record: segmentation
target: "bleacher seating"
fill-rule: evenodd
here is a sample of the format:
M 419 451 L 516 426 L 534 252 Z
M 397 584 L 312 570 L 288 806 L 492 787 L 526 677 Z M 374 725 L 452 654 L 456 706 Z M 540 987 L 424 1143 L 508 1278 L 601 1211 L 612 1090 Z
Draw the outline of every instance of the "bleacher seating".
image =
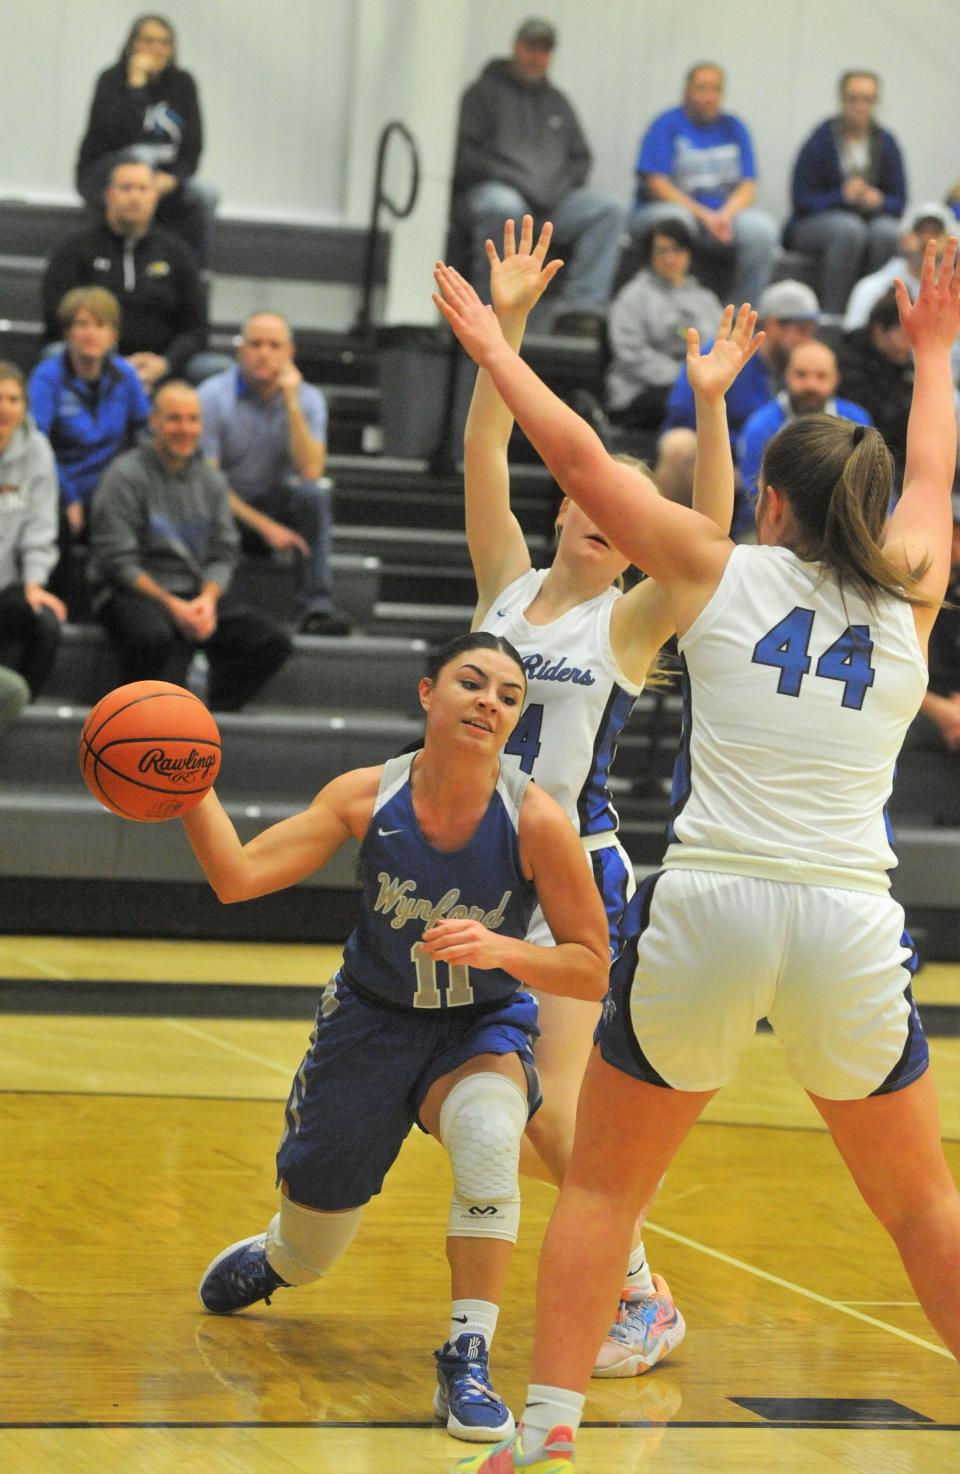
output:
M 300 807 L 330 778 L 347 767 L 380 761 L 416 738 L 421 729 L 416 689 L 427 645 L 467 629 L 475 593 L 463 530 L 462 478 L 438 472 L 426 455 L 406 460 L 376 454 L 383 419 L 377 341 L 295 315 L 298 360 L 307 378 L 325 389 L 330 411 L 328 470 L 335 482 L 334 572 L 337 600 L 355 620 L 355 634 L 342 640 L 297 637 L 292 658 L 244 713 L 223 717 L 224 767 L 218 788 L 243 838 Z M 104 812 L 88 795 L 77 772 L 77 743 L 85 712 L 119 677 L 98 626 L 68 625 L 47 690 L 0 744 L 0 900 L 8 928 L 200 936 L 252 936 L 305 940 L 343 936 L 352 922 L 356 900 L 355 849 L 350 846 L 308 884 L 241 908 L 222 908 L 201 880 L 180 826 L 128 824 Z M 270 227 L 259 223 L 219 222 L 214 260 L 212 347 L 230 349 L 244 312 L 259 304 L 257 283 L 282 272 L 305 288 L 312 272 L 355 301 L 360 236 L 328 227 Z M 613 783 L 624 843 L 640 871 L 656 866 L 662 854 L 672 762 L 680 727 L 679 697 L 643 695 L 624 734 Z M 44 209 L 0 202 L 0 355 L 31 367 L 42 340 L 36 294 L 45 251 L 83 219 L 80 209 Z M 915 930 L 926 935 L 926 956 L 960 955 L 960 830 L 932 830 L 919 806 L 899 818 L 897 890 Z M 511 447 L 514 507 L 537 562 L 549 560 L 558 490 L 518 433 Z M 539 372 L 566 397 L 597 387 L 602 366 L 599 345 L 585 340 L 531 337 L 525 350 Z M 246 560 L 237 582 L 241 592 L 286 618 L 293 613 L 293 572 L 267 558 Z M 471 372 L 460 372 L 450 426 L 462 423 Z M 802 263 L 785 262 L 786 274 L 803 275 Z M 381 285 L 387 268 L 384 244 L 377 273 Z M 236 313 L 216 316 L 217 303 L 236 306 Z M 190 677 L 202 690 L 202 658 Z

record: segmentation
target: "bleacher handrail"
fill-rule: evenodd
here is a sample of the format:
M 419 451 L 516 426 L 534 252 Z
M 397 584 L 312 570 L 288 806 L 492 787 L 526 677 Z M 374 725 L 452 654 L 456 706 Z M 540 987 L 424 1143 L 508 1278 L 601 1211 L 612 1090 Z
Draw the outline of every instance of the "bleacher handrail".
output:
M 358 336 L 368 336 L 371 328 L 371 310 L 381 210 L 386 208 L 395 219 L 405 219 L 412 213 L 418 197 L 420 182 L 420 162 L 418 146 L 413 135 L 404 123 L 394 119 L 383 127 L 378 141 L 371 212 L 365 256 L 360 305 L 353 331 Z M 400 205 L 387 194 L 384 183 L 388 154 L 392 139 L 398 135 L 407 145 L 410 164 L 410 184 L 407 201 Z

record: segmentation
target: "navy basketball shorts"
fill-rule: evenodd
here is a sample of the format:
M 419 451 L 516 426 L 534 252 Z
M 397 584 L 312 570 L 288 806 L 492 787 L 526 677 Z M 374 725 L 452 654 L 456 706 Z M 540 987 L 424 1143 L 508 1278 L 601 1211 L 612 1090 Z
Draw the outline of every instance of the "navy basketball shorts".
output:
M 467 1016 L 443 1009 L 408 1013 L 379 1007 L 358 997 L 338 974 L 323 991 L 309 1048 L 294 1079 L 286 1108 L 285 1126 L 277 1156 L 277 1181 L 285 1180 L 289 1194 L 296 1202 L 327 1212 L 360 1206 L 378 1191 L 418 1116 L 419 1108 L 434 1082 L 479 1055 L 517 1053 L 525 1067 L 531 1115 L 540 1103 L 539 1083 L 533 1061 L 532 1043 L 538 1032 L 536 1003 L 529 993 L 518 991 L 496 1009 Z
M 830 1100 L 858 1099 L 902 1089 L 928 1068 L 928 1050 L 910 988 L 917 961 L 900 906 L 889 895 L 710 871 L 666 868 L 643 881 L 624 920 L 629 939 L 611 974 L 611 985 L 596 1034 L 604 1059 L 635 1078 L 661 1086 L 696 1092 L 716 1090 L 734 1078 L 741 1051 L 752 1040 L 758 1020 L 766 1017 L 783 1047 L 790 1073 L 804 1089 Z

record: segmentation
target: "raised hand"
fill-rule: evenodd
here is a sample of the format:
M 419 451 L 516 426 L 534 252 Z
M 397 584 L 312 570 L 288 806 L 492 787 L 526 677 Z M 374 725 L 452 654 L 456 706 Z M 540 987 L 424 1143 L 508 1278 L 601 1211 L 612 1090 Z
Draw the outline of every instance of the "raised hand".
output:
M 745 302 L 734 319 L 734 308 L 730 305 L 724 310 L 717 336 L 709 352 L 701 356 L 699 334 L 694 327 L 687 330 L 687 356 L 686 363 L 688 379 L 695 395 L 712 402 L 723 397 L 737 376 L 764 340 L 764 332 L 755 332 L 758 314 Z
M 950 348 L 960 331 L 960 267 L 957 236 L 950 236 L 945 246 L 939 272 L 936 263 L 937 243 L 934 239 L 927 243 L 923 258 L 920 289 L 915 302 L 911 304 L 905 284 L 899 278 L 894 282 L 901 323 L 915 351 L 925 348 Z
M 529 214 L 522 217 L 519 245 L 515 239 L 515 223 L 511 218 L 505 222 L 502 257 L 498 256 L 494 243 L 488 239 L 485 247 L 490 266 L 491 299 L 498 317 L 528 314 L 564 263 L 556 259 L 544 266 L 553 228 L 550 222 L 544 223 L 535 246 L 533 246 L 533 219 Z
M 471 285 L 458 271 L 438 261 L 433 274 L 438 290 L 432 294 L 432 300 L 451 327 L 464 348 L 478 364 L 482 364 L 487 356 L 504 343 L 504 335 L 493 309 L 484 305 Z

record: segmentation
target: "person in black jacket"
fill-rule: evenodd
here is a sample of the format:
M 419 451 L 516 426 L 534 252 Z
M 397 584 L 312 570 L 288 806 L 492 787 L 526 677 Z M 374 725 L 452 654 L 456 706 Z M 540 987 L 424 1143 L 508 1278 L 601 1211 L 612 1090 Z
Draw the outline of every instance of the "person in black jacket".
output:
M 205 294 L 194 256 L 178 236 L 152 223 L 158 194 L 151 168 L 142 162 L 120 162 L 113 167 L 104 196 L 105 220 L 68 237 L 50 257 L 42 283 L 42 307 L 49 342 L 61 339 L 58 307 L 65 294 L 77 286 L 103 286 L 114 294 L 121 306 L 119 353 L 131 363 L 148 394 L 162 379 L 183 374 L 195 382 L 230 365 L 231 360 L 224 355 L 203 352 L 207 333 Z
M 839 346 L 840 393 L 863 406 L 882 435 L 894 459 L 897 486 L 901 481 L 906 458 L 907 425 L 913 390 L 913 357 L 909 341 L 900 322 L 895 294 L 892 288 L 873 305 L 865 327 L 846 335 Z
M 141 15 L 133 24 L 117 63 L 100 73 L 76 167 L 76 187 L 86 201 L 99 210 L 112 165 L 121 157 L 137 157 L 153 167 L 158 189 L 158 220 L 185 238 L 202 266 L 206 266 L 218 194 L 210 186 L 197 182 L 194 177 L 203 145 L 202 121 L 196 85 L 191 74 L 176 65 L 176 39 L 172 25 L 159 15 Z
M 625 213 L 614 197 L 585 188 L 592 156 L 572 103 L 546 77 L 557 35 L 550 22 L 535 18 L 525 21 L 516 33 L 511 57 L 492 60 L 462 97 L 454 168 L 453 220 L 470 241 L 472 277 L 481 296 L 489 290 L 489 268 L 483 242 L 502 237 L 504 218 L 514 217 L 518 236 L 522 215 L 530 213 L 540 222 L 549 217 L 567 262 L 546 308 L 538 308 L 533 317 L 552 311 L 555 328 L 586 332 L 607 306 Z

